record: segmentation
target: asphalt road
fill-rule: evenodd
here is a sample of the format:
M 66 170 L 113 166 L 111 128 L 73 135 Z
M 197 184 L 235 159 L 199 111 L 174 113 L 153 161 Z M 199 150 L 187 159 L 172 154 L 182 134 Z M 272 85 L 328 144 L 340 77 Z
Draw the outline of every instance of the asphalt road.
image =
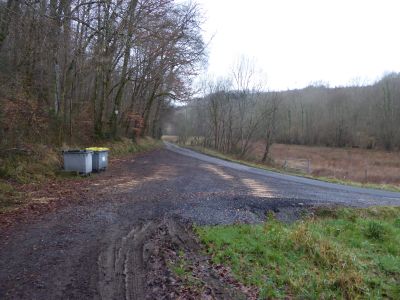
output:
M 153 237 L 160 234 L 159 219 L 176 220 L 186 220 L 199 224 L 230 224 L 238 222 L 255 223 L 263 221 L 267 212 L 272 211 L 283 221 L 293 221 L 312 206 L 325 205 L 341 205 L 363 207 L 374 205 L 400 205 L 400 194 L 396 193 L 344 186 L 260 170 L 210 157 L 169 144 L 164 149 L 114 162 L 107 172 L 95 176 L 87 182 L 85 201 L 74 201 L 60 209 L 6 229 L 0 228 L 0 299 L 144 299 L 155 299 L 159 297 L 153 271 L 149 269 L 155 258 L 147 253 L 157 253 Z M 163 285 L 167 291 L 169 285 Z
M 379 205 L 400 205 L 400 193 L 381 190 L 363 188 L 337 184 L 296 176 L 279 173 L 255 168 L 209 156 L 165 142 L 167 149 L 171 151 L 225 168 L 242 172 L 246 174 L 249 178 L 253 178 L 258 181 L 262 185 L 272 191 L 264 196 L 273 197 L 278 197 L 294 199 L 312 200 L 312 202 L 341 204 L 350 206 L 365 207 Z

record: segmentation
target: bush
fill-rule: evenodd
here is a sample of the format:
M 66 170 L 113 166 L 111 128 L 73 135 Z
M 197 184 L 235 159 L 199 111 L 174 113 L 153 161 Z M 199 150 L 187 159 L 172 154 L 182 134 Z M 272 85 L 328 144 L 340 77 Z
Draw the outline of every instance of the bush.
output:
M 371 222 L 368 222 L 365 232 L 366 237 L 377 240 L 382 240 L 385 238 L 386 232 L 385 227 L 381 224 L 379 222 L 373 221 L 369 221 Z
M 400 228 L 400 218 L 397 218 L 394 223 L 395 227 Z

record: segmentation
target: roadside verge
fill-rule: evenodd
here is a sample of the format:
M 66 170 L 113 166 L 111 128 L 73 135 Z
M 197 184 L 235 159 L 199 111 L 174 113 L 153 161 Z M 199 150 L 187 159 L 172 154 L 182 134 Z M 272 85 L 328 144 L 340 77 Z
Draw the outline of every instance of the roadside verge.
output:
M 4 158 L 0 169 L 0 223 L 10 223 L 15 216 L 34 213 L 39 214 L 44 211 L 52 210 L 64 202 L 73 201 L 83 201 L 86 197 L 88 185 L 110 171 L 118 167 L 124 160 L 129 159 L 133 156 L 138 155 L 161 148 L 164 145 L 159 141 L 148 138 L 144 138 L 135 143 L 128 139 L 124 139 L 114 142 L 108 142 L 101 144 L 110 148 L 110 161 L 109 170 L 104 173 L 95 174 L 86 178 L 69 173 L 65 173 L 61 170 L 62 160 L 60 152 L 55 149 L 44 146 L 36 146 L 29 155 L 15 155 Z
M 234 155 L 224 154 L 215 150 L 203 147 L 178 144 L 175 144 L 183 148 L 185 148 L 210 156 L 224 160 L 255 168 L 269 171 L 283 174 L 317 180 L 319 181 L 362 188 L 374 189 L 393 192 L 400 192 L 400 187 L 395 185 L 383 184 L 364 183 L 345 180 L 341 180 L 336 178 L 315 176 L 299 172 L 295 172 L 280 168 L 273 167 L 268 165 L 256 162 L 237 158 Z

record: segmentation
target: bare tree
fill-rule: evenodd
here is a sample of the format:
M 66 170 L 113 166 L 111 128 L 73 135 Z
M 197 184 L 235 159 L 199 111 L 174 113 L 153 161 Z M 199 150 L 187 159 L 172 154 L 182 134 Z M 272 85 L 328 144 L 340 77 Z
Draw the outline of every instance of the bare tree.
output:
M 263 138 L 265 142 L 265 146 L 263 155 L 260 162 L 266 162 L 267 158 L 269 157 L 270 149 L 274 141 L 276 132 L 277 120 L 277 114 L 279 107 L 279 101 L 280 101 L 278 93 L 272 93 L 267 95 L 268 97 L 263 104 L 263 125 L 262 123 Z
M 41 130 L 43 140 L 47 136 L 60 144 L 65 140 L 113 137 L 121 135 L 132 136 L 136 131 L 132 124 L 133 119 L 139 122 L 143 133 L 159 136 L 161 115 L 169 102 L 186 100 L 191 91 L 191 80 L 206 58 L 201 32 L 201 16 L 197 5 L 192 3 L 184 4 L 169 0 L 111 0 L 91 1 L 75 0 L 71 1 L 57 0 L 23 1 L 12 0 L 0 4 L 0 58 L 3 63 L 0 67 L 1 79 L 13 86 L 16 93 L 26 91 L 29 101 L 41 115 L 47 115 L 46 130 Z

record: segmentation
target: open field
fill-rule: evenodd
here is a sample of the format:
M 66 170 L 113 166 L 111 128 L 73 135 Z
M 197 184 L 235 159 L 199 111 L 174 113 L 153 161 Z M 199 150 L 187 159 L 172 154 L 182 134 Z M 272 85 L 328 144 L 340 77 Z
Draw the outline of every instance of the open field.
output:
M 342 180 L 347 180 L 364 183 L 371 183 L 400 185 L 400 152 L 390 152 L 379 150 L 370 150 L 354 148 L 341 148 L 315 147 L 295 145 L 274 144 L 271 149 L 271 156 L 276 167 L 282 167 L 286 161 L 310 160 L 310 167 L 311 175 L 321 177 L 330 177 Z M 264 145 L 260 143 L 256 143 L 251 150 L 250 156 L 257 158 L 262 157 Z
M 335 210 L 325 209 L 317 210 L 314 217 L 290 225 L 286 225 L 275 220 L 271 214 L 264 225 L 237 225 L 206 227 L 198 227 L 197 232 L 211 255 L 214 264 L 223 264 L 232 270 L 234 277 L 246 286 L 256 286 L 259 290 L 261 299 L 273 298 L 328 299 L 384 298 L 395 299 L 400 298 L 400 254 L 398 245 L 400 241 L 400 208 L 372 208 L 360 210 L 344 209 Z

